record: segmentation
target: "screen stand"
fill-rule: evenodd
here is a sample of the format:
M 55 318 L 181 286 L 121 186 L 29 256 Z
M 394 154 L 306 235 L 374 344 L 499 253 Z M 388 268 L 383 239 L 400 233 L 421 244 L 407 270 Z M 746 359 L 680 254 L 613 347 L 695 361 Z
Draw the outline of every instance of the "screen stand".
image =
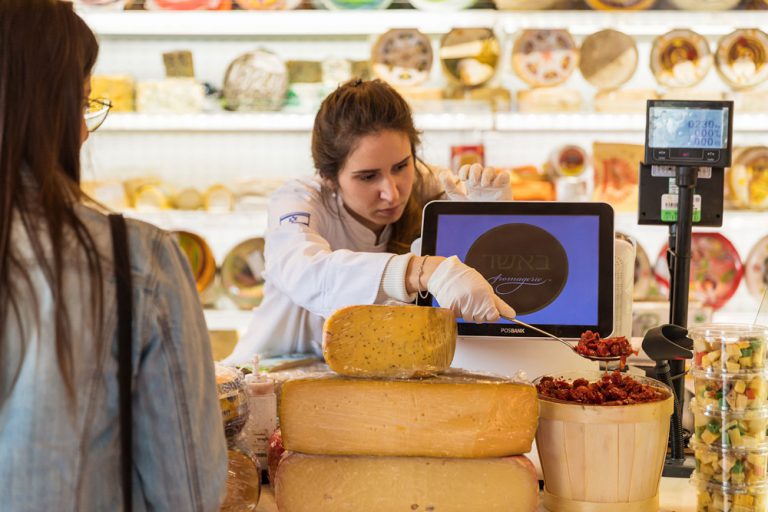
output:
M 682 327 L 687 328 L 689 287 L 694 196 L 698 175 L 698 167 L 676 167 L 676 183 L 679 191 L 676 222 L 670 226 L 668 261 L 670 268 L 670 323 Z M 667 376 L 675 394 L 675 406 L 671 420 L 670 437 L 671 453 L 665 464 L 663 476 L 688 478 L 693 470 L 693 462 L 685 458 L 682 422 L 682 415 L 685 404 L 685 392 L 684 385 L 685 359 L 670 359 L 663 373 Z

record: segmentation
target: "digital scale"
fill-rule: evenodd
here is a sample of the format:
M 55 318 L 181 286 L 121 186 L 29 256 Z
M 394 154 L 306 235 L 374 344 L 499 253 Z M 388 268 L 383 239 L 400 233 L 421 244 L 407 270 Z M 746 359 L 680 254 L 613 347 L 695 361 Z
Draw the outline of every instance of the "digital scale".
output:
M 664 476 L 689 477 L 694 465 L 685 458 L 682 425 L 685 396 L 683 377 L 685 373 L 685 359 L 692 357 L 692 342 L 687 336 L 688 300 L 691 257 L 691 235 L 693 226 L 721 227 L 723 218 L 724 169 L 732 164 L 733 101 L 695 101 L 649 100 L 647 106 L 644 161 L 640 165 L 638 223 L 642 225 L 669 225 L 669 248 L 667 257 L 670 273 L 670 324 L 650 330 L 643 339 L 643 349 L 656 363 L 655 371 L 658 379 L 672 387 L 676 397 L 670 432 L 671 454 L 664 466 Z

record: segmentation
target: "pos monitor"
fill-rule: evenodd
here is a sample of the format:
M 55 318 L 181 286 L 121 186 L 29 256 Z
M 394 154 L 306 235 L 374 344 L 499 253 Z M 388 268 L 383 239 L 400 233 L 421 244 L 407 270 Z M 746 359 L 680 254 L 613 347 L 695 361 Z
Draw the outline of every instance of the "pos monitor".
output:
M 456 256 L 465 263 L 479 271 L 493 287 L 497 294 L 515 309 L 520 320 L 548 331 L 562 338 L 578 339 L 583 331 L 590 329 L 608 337 L 613 327 L 614 211 L 607 203 L 489 202 L 432 201 L 425 206 L 422 230 L 422 255 Z M 472 336 L 539 338 L 540 334 L 503 319 L 493 324 L 477 324 L 464 322 L 458 319 L 459 336 Z M 419 304 L 438 306 L 437 301 L 431 296 L 419 300 Z

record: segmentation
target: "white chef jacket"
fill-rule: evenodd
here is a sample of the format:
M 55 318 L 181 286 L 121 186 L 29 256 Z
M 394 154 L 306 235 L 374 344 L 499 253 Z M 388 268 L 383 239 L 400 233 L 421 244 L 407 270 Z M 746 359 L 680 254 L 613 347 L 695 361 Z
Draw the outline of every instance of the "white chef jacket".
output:
M 382 277 L 389 262 L 396 255 L 385 251 L 391 235 L 391 226 L 387 226 L 378 236 L 351 216 L 344 207 L 340 197 L 322 197 L 320 177 L 316 176 L 289 181 L 271 196 L 268 207 L 268 226 L 265 238 L 265 285 L 263 302 L 255 310 L 247 331 L 225 363 L 246 363 L 256 354 L 265 357 L 298 352 L 322 354 L 322 329 L 325 318 L 338 309 L 350 305 L 388 303 L 393 299 L 382 291 Z M 443 194 L 443 189 L 436 177 L 438 172 L 419 165 L 423 180 L 422 194 L 425 201 Z

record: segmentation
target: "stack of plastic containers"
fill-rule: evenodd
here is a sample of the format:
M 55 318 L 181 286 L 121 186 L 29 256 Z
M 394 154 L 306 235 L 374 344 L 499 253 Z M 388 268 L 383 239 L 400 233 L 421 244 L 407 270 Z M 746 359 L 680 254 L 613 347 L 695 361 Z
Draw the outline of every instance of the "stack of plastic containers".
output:
M 768 328 L 754 325 L 708 325 L 691 329 L 690 335 L 694 341 L 694 359 L 693 370 L 695 397 L 691 404 L 695 429 L 692 444 L 695 456 L 696 469 L 692 480 L 698 491 L 698 512 L 768 512 L 768 440 L 765 433 L 768 428 L 768 372 L 766 368 L 766 344 L 768 340 Z

